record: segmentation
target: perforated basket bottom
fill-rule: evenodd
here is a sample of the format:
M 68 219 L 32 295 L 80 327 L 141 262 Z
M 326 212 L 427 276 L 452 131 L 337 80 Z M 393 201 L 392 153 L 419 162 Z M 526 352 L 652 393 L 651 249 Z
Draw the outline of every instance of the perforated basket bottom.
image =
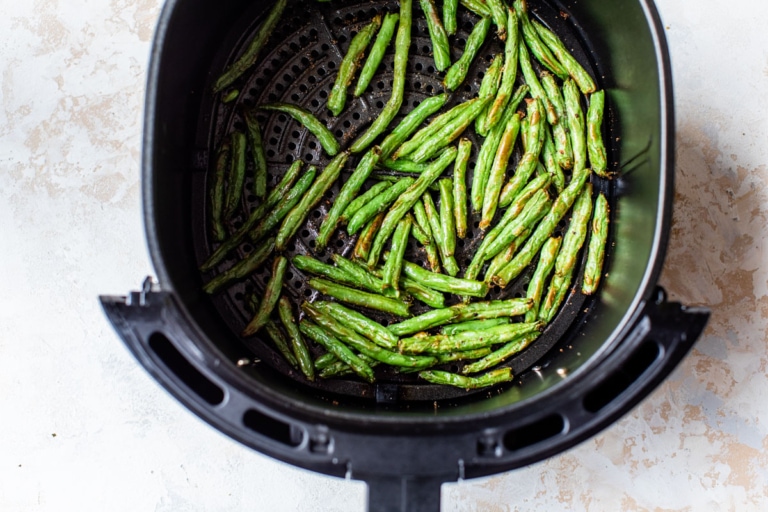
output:
M 223 103 L 215 97 L 209 124 L 199 126 L 208 141 L 209 167 L 221 142 L 233 129 L 246 130 L 241 112 L 267 102 L 281 101 L 303 106 L 328 126 L 345 149 L 364 131 L 389 99 L 393 75 L 395 44 L 391 44 L 368 90 L 358 99 L 348 94 L 346 106 L 337 118 L 326 109 L 326 102 L 341 61 L 354 34 L 376 14 L 399 11 L 397 2 L 383 1 L 354 4 L 332 2 L 300 1 L 290 3 L 256 66 L 243 82 L 235 85 L 241 91 L 235 102 Z M 257 337 L 242 340 L 253 354 L 253 364 L 265 364 L 307 385 L 337 394 L 388 401 L 442 400 L 480 392 L 426 384 L 413 373 L 399 373 L 383 365 L 376 368 L 377 385 L 364 384 L 353 377 L 308 381 L 273 350 L 271 342 Z M 313 135 L 286 114 L 259 111 L 258 117 L 268 161 L 268 187 L 274 187 L 294 160 L 300 159 L 321 169 L 330 161 Z M 409 110 L 428 97 L 444 92 L 443 74 L 436 71 L 431 53 L 432 46 L 423 13 L 415 4 L 404 101 L 399 116 L 389 125 L 392 129 Z M 315 208 L 283 254 L 290 259 L 297 254 L 309 255 L 330 264 L 333 252 L 346 256 L 353 250 L 357 236 L 348 236 L 343 226 L 337 229 L 326 250 L 316 252 L 314 238 L 340 188 L 355 166 L 360 155 L 351 156 L 340 179 Z M 268 263 L 257 272 L 214 297 L 211 302 L 237 337 L 252 316 L 249 297 L 261 294 L 270 276 Z M 534 344 L 505 363 L 517 376 L 532 366 L 559 341 L 581 313 L 586 299 L 574 288 L 558 314 Z M 596 63 L 590 60 L 575 25 L 561 10 L 528 2 L 533 12 L 561 36 L 586 68 L 594 70 Z M 484 73 L 493 56 L 503 52 L 503 44 L 491 32 L 472 65 L 463 86 L 451 94 L 445 109 L 476 96 Z M 284 291 L 296 305 L 319 298 L 317 293 L 307 285 L 308 276 L 291 265 L 285 276 Z M 467 238 L 457 240 L 456 259 L 463 274 L 483 236 L 478 228 L 479 214 L 470 219 Z M 461 56 L 468 35 L 479 18 L 460 6 L 457 33 L 451 37 L 453 62 Z M 231 234 L 260 203 L 253 193 L 253 180 L 248 172 L 241 209 L 226 226 Z M 196 253 L 201 264 L 217 247 L 209 237 L 203 220 L 192 226 Z M 524 297 L 531 268 L 503 290 L 494 286 L 487 299 Z M 206 179 L 196 181 L 192 206 L 205 214 L 192 217 L 207 219 Z M 252 244 L 244 243 L 217 268 L 214 274 L 226 270 L 255 249 Z M 429 268 L 422 248 L 412 238 L 405 259 Z M 471 127 L 463 134 L 474 143 L 468 169 L 469 184 L 481 140 Z M 400 320 L 395 317 L 366 309 L 364 313 L 385 325 Z M 261 20 L 255 20 L 239 43 L 247 42 Z M 415 300 L 411 310 L 416 315 L 430 308 Z M 609 184 L 596 180 L 595 187 L 609 193 Z M 463 363 L 450 363 L 443 369 L 459 371 Z M 521 155 L 519 148 L 509 163 L 512 169 Z M 237 47 L 227 61 L 232 62 L 243 48 Z M 448 305 L 459 302 L 459 297 L 447 296 Z M 315 356 L 323 352 L 319 347 L 310 347 Z M 574 276 L 574 283 L 580 283 L 581 273 Z M 214 273 L 202 276 L 206 282 Z M 562 232 L 565 221 L 557 229 Z M 371 179 L 365 188 L 376 181 Z

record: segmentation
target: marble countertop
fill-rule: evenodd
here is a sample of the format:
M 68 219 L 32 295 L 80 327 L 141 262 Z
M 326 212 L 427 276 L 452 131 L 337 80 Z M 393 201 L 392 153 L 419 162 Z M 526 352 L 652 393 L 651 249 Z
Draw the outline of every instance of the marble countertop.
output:
M 126 351 L 101 312 L 97 295 L 134 290 L 152 270 L 145 247 L 139 189 L 141 117 L 147 59 L 161 0 L 0 0 L 0 246 L 0 268 L 4 272 L 0 305 L 0 459 L 0 511 L 241 511 L 264 510 L 363 511 L 366 486 L 300 470 L 246 449 L 202 423 L 157 386 Z M 657 0 L 672 55 L 677 123 L 677 182 L 673 230 L 661 283 L 674 301 L 711 307 L 713 315 L 704 335 L 676 371 L 636 409 L 604 432 L 559 456 L 519 470 L 488 478 L 443 485 L 444 511 L 568 510 L 573 511 L 667 511 L 768 510 L 768 267 L 763 245 L 768 232 L 768 30 L 768 3 L 752 1 L 741 7 L 712 0 L 689 2 Z

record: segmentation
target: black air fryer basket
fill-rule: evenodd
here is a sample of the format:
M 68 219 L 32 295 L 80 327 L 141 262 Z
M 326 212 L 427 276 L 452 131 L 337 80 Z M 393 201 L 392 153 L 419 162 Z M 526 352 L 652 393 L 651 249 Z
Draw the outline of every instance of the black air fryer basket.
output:
M 216 296 L 206 296 L 201 287 L 210 276 L 197 269 L 216 246 L 207 233 L 207 187 L 215 149 L 233 128 L 242 128 L 241 109 L 277 100 L 298 104 L 318 115 L 345 147 L 367 128 L 389 97 L 393 63 L 391 47 L 368 92 L 333 118 L 324 105 L 351 36 L 377 13 L 398 11 L 393 0 L 359 2 L 292 0 L 256 66 L 236 84 L 241 93 L 233 103 L 211 93 L 213 79 L 243 51 L 271 3 L 245 0 L 168 0 L 161 14 L 154 42 L 147 90 L 142 178 L 146 235 L 158 282 L 147 278 L 140 292 L 101 298 L 106 314 L 137 359 L 168 391 L 205 421 L 251 448 L 297 466 L 328 474 L 365 480 L 369 485 L 369 510 L 438 510 L 440 483 L 508 471 L 552 456 L 599 432 L 637 404 L 673 370 L 703 330 L 709 313 L 668 302 L 656 284 L 661 268 L 672 214 L 674 129 L 669 61 L 661 27 L 652 0 L 529 1 L 531 13 L 558 33 L 606 92 L 605 140 L 619 177 L 611 180 L 592 179 L 594 187 L 608 195 L 612 214 L 605 274 L 597 295 L 584 297 L 576 284 L 557 315 L 534 344 L 507 363 L 518 378 L 512 383 L 472 392 L 426 384 L 414 374 L 380 373 L 378 383 L 367 384 L 353 378 L 308 381 L 282 360 L 271 344 L 238 335 L 250 317 L 249 297 L 262 293 L 269 276 L 267 268 Z M 287 116 L 259 114 L 270 171 L 268 184 L 273 187 L 296 158 L 321 167 L 329 162 L 316 140 Z M 441 76 L 435 71 L 426 24 L 416 3 L 404 105 L 409 106 L 442 91 Z M 315 251 L 314 237 L 338 189 L 338 183 L 315 209 L 288 248 L 285 255 L 309 254 L 328 262 L 331 251 Z M 484 45 L 464 83 L 450 98 L 449 106 L 475 96 L 490 56 L 503 51 L 497 39 Z M 289 268 L 284 290 L 296 303 L 317 297 L 300 270 Z M 477 17 L 460 7 L 452 59 L 456 60 Z M 474 217 L 467 239 L 456 249 L 459 266 L 466 266 L 481 236 Z M 526 273 L 506 289 L 494 289 L 490 299 L 524 295 L 528 277 Z M 228 228 L 235 230 L 257 204 L 249 177 L 241 213 Z M 339 230 L 330 241 L 334 252 L 349 253 L 356 240 Z M 255 248 L 245 243 L 223 268 Z M 424 258 L 414 245 L 406 255 L 413 262 Z

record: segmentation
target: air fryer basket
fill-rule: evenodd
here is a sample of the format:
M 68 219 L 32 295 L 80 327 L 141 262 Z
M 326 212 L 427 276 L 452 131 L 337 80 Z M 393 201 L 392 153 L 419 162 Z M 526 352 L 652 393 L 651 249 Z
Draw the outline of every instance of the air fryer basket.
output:
M 606 141 L 611 159 L 621 167 L 617 180 L 592 179 L 595 187 L 608 195 L 612 212 L 611 242 L 606 261 L 607 275 L 597 296 L 586 299 L 575 286 L 559 313 L 537 342 L 508 363 L 519 378 L 512 385 L 472 392 L 424 384 L 414 376 L 379 371 L 376 385 L 349 379 L 307 381 L 265 343 L 237 336 L 251 316 L 247 298 L 264 290 L 267 269 L 211 299 L 200 290 L 206 276 L 196 270 L 216 246 L 208 239 L 206 187 L 212 154 L 232 127 L 242 127 L 241 109 L 277 100 L 303 105 L 326 123 L 345 147 L 366 128 L 388 98 L 393 65 L 391 48 L 367 93 L 334 119 L 324 104 L 351 36 L 376 13 L 397 10 L 397 2 L 298 1 L 291 3 L 256 67 L 238 84 L 238 100 L 226 104 L 210 92 L 213 78 L 241 51 L 268 8 L 268 3 L 241 1 L 214 4 L 201 0 L 168 0 L 155 37 L 147 96 L 143 174 L 145 225 L 159 287 L 146 280 L 142 290 L 125 297 L 101 297 L 106 312 L 133 353 L 156 379 L 199 416 L 242 443 L 282 460 L 328 474 L 365 479 L 371 484 L 370 510 L 437 510 L 435 493 L 441 482 L 505 471 L 553 455 L 604 428 L 644 397 L 675 367 L 703 329 L 709 314 L 670 303 L 656 286 L 668 234 L 673 189 L 671 88 L 666 50 L 653 5 L 647 0 L 596 0 L 569 5 L 553 1 L 529 2 L 532 13 L 555 30 L 607 92 Z M 274 185 L 295 158 L 323 167 L 329 161 L 313 138 L 286 115 L 259 113 L 270 170 L 269 185 Z M 422 13 L 416 5 L 404 106 L 442 91 L 441 77 L 434 70 L 429 37 Z M 308 254 L 328 262 L 331 251 L 315 252 L 314 238 L 339 185 L 319 203 L 285 255 Z M 475 96 L 489 57 L 503 50 L 496 39 L 484 45 L 463 86 L 452 95 L 449 105 Z M 290 267 L 285 288 L 295 303 L 316 298 L 301 272 Z M 467 239 L 456 248 L 459 266 L 466 265 L 481 237 L 474 217 Z M 457 58 L 476 17 L 461 8 L 453 57 Z M 236 229 L 257 203 L 248 178 L 242 211 L 228 229 Z M 503 290 L 494 288 L 491 299 L 523 295 L 527 274 Z M 349 253 L 356 240 L 339 230 L 329 243 L 334 252 Z M 217 270 L 226 269 L 254 247 L 245 244 Z M 423 262 L 420 248 L 411 245 L 406 258 Z

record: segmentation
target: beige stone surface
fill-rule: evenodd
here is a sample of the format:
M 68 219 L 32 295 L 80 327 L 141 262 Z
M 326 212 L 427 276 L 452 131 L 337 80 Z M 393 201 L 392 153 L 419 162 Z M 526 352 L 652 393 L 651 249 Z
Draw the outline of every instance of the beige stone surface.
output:
M 307 473 L 245 449 L 198 421 L 160 389 L 124 350 L 98 307 L 97 295 L 133 290 L 152 269 L 145 250 L 138 181 L 143 91 L 151 38 L 160 0 L 0 0 L 0 270 L 0 511 L 223 511 L 268 510 L 361 511 L 365 495 L 364 485 Z M 768 359 L 766 347 L 768 269 L 764 247 L 768 209 L 768 36 L 765 30 L 768 2 L 658 1 L 673 59 L 677 124 L 677 182 L 674 223 L 662 282 L 673 300 L 712 307 L 712 320 L 696 347 L 669 379 L 631 413 L 598 436 L 557 457 L 514 472 L 443 486 L 445 511 L 760 511 L 768 509 Z

